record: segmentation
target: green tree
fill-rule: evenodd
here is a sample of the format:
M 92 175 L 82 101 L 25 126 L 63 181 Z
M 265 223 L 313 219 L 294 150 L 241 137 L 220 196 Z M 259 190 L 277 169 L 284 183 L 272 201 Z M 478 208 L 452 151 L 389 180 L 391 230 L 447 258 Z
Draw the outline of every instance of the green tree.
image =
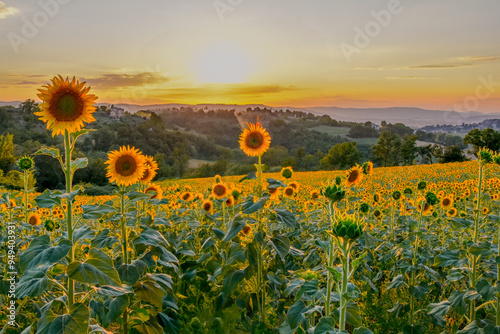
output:
M 413 162 L 418 155 L 417 147 L 416 143 L 418 136 L 416 135 L 409 135 L 405 134 L 402 142 L 400 151 L 401 153 L 401 157 L 404 165 L 409 165 L 413 164 Z
M 487 148 L 491 150 L 496 151 L 500 150 L 500 133 L 490 128 L 482 130 L 478 129 L 473 129 L 465 136 L 463 141 L 465 145 L 469 144 L 473 146 L 473 151 L 472 153 L 476 155 L 480 148 Z
M 19 107 L 20 107 L 24 115 L 25 114 L 30 115 L 34 113 L 34 112 L 38 112 L 39 110 L 38 104 L 33 100 L 31 99 L 27 99 L 27 100 L 21 103 Z
M 347 142 L 343 143 L 337 144 L 331 148 L 326 156 L 321 159 L 320 163 L 321 169 L 344 169 L 349 168 L 360 162 L 362 157 L 362 153 L 357 149 L 355 142 Z
M 401 142 L 400 138 L 395 134 L 389 131 L 384 131 L 379 138 L 377 144 L 372 146 L 372 157 L 374 162 L 377 162 L 384 167 L 389 166 L 397 165 L 400 159 L 399 154 L 400 154 Z
M 283 165 L 283 161 L 289 157 L 289 152 L 287 148 L 283 146 L 276 146 L 270 148 L 263 154 L 262 159 L 262 163 L 263 163 L 269 166 L 281 166 Z
M 14 152 L 14 148 L 13 135 L 8 133 L 4 135 L 0 135 L 0 168 L 5 174 L 9 171 L 16 160 L 16 158 L 13 153 Z
M 379 136 L 379 132 L 374 128 L 372 127 L 370 122 L 370 124 L 364 124 L 366 125 L 359 124 L 352 126 L 347 136 L 351 138 L 376 138 Z
M 432 164 L 433 160 L 433 156 L 434 150 L 431 144 L 429 144 L 425 146 L 421 146 L 417 148 L 418 153 L 421 157 L 421 164 L 423 164 L 427 162 L 431 164 Z

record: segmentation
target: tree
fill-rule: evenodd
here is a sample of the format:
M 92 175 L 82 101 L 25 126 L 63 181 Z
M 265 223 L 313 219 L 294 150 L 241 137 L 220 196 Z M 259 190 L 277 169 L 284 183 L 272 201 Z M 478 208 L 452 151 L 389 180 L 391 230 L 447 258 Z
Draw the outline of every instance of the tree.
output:
M 500 133 L 490 128 L 488 128 L 481 131 L 480 129 L 473 129 L 465 136 L 463 141 L 465 145 L 470 144 L 473 146 L 473 152 L 477 157 L 477 152 L 482 148 L 487 148 L 493 151 L 497 151 L 500 150 Z
M 343 143 L 337 144 L 330 149 L 328 154 L 320 160 L 320 165 L 322 169 L 344 169 L 349 168 L 360 162 L 362 157 L 362 153 L 357 149 L 355 142 L 347 142 Z
M 277 146 L 273 147 L 270 147 L 262 156 L 262 163 L 263 163 L 269 166 L 282 166 L 284 160 L 288 158 L 290 156 L 287 148 L 283 146 Z
M 5 174 L 9 171 L 16 160 L 16 158 L 13 154 L 14 150 L 13 135 L 8 133 L 0 136 L 0 168 Z
M 370 122 L 370 124 L 366 125 L 357 124 L 352 127 L 347 135 L 348 137 L 353 138 L 376 138 L 379 136 L 379 132 L 374 128 L 372 127 Z
M 19 107 L 20 107 L 23 113 L 29 115 L 33 114 L 34 112 L 38 112 L 39 110 L 38 104 L 33 100 L 31 99 L 27 99 L 27 100 L 21 103 Z
M 416 143 L 418 137 L 417 135 L 413 135 L 409 136 L 410 135 L 405 134 L 403 138 L 403 143 L 402 141 L 400 152 L 401 152 L 401 156 L 404 165 L 409 165 L 413 164 L 413 162 L 418 155 L 418 153 Z
M 468 160 L 464 154 L 461 148 L 457 145 L 451 145 L 453 146 L 440 147 L 439 151 L 438 149 L 434 150 L 434 153 L 438 159 L 439 164 L 440 163 L 459 162 L 467 161 Z
M 383 166 L 383 167 L 397 165 L 400 159 L 399 155 L 400 153 L 401 141 L 399 137 L 395 134 L 389 131 L 384 131 L 379 138 L 377 144 L 372 146 L 372 157 L 374 162 L 377 162 Z
M 421 164 L 428 163 L 432 164 L 433 156 L 433 149 L 431 144 L 429 144 L 425 146 L 421 146 L 417 148 L 418 153 L 421 157 Z

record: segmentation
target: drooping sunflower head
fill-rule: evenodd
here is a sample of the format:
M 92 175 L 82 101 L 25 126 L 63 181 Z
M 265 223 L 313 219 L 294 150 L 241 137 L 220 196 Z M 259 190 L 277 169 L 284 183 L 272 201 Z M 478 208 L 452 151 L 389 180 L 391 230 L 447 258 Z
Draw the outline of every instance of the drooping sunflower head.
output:
M 225 203 L 227 207 L 230 207 L 234 205 L 235 201 L 234 202 L 234 198 L 233 196 L 229 196 L 226 200 Z
M 193 198 L 193 194 L 190 192 L 184 192 L 180 195 L 180 199 L 184 201 L 191 201 Z
M 289 179 L 293 176 L 293 171 L 292 167 L 288 166 L 289 167 L 283 167 L 281 171 L 281 174 L 284 178 Z
M 139 181 L 145 184 L 149 184 L 153 179 L 156 175 L 159 167 L 157 162 L 153 160 L 153 157 L 149 156 L 145 156 L 145 170 L 143 175 L 140 179 Z
M 347 176 L 346 183 L 346 187 L 349 187 L 355 185 L 360 182 L 363 178 L 363 170 L 358 166 L 354 166 L 348 171 Z
M 139 181 L 144 174 L 145 168 L 145 162 L 146 160 L 139 150 L 128 146 L 122 146 L 119 151 L 113 151 L 108 154 L 108 161 L 106 161 L 108 171 L 107 175 L 110 179 L 110 183 L 116 181 L 117 185 L 129 186 Z
M 373 170 L 373 163 L 371 161 L 367 161 L 369 162 L 366 162 L 362 165 L 363 173 L 367 175 L 371 175 Z
M 27 171 L 31 169 L 34 165 L 34 162 L 32 158 L 28 156 L 24 156 L 20 158 L 17 163 L 20 169 Z
M 40 111 L 35 113 L 43 121 L 47 123 L 47 129 L 52 130 L 52 135 L 64 134 L 64 131 L 75 132 L 81 130 L 84 126 L 84 122 L 89 123 L 96 120 L 92 115 L 96 108 L 93 105 L 97 97 L 88 93 L 91 87 L 85 87 L 85 82 L 79 82 L 75 77 L 70 81 L 68 77 L 65 79 L 60 75 L 51 79 L 52 83 L 44 86 L 39 91 L 38 97 L 42 100 L 40 107 Z
M 28 223 L 33 226 L 36 226 L 41 225 L 42 222 L 40 216 L 36 213 L 31 213 L 28 217 Z
M 212 193 L 215 198 L 220 199 L 227 197 L 229 193 L 229 189 L 225 183 L 221 182 L 222 183 L 217 183 L 213 185 L 212 189 Z
M 248 156 L 259 156 L 266 152 L 269 147 L 271 142 L 271 138 L 268 132 L 264 129 L 260 123 L 252 124 L 254 123 L 247 123 L 248 128 L 243 130 L 239 140 L 240 147 L 244 152 Z
M 152 193 L 151 199 L 156 199 L 161 200 L 163 197 L 163 191 L 161 187 L 159 185 L 155 184 L 150 184 L 145 190 L 144 192 L 147 194 Z

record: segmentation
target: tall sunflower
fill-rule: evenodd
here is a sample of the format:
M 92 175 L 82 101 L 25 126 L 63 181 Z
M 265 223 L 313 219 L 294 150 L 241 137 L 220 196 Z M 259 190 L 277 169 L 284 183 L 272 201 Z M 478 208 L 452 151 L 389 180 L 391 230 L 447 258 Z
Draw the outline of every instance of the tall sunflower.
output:
M 153 179 L 156 175 L 159 168 L 158 163 L 152 159 L 154 158 L 150 156 L 145 156 L 146 161 L 145 162 L 145 170 L 143 176 L 138 180 L 141 182 L 145 184 L 149 184 Z
M 264 129 L 260 123 L 252 124 L 254 123 L 246 123 L 249 129 L 244 129 L 240 137 L 239 141 L 240 147 L 244 152 L 248 156 L 260 156 L 267 151 L 269 147 L 271 142 L 271 138 L 268 132 Z
M 351 187 L 349 186 L 355 185 L 360 182 L 363 178 L 363 171 L 359 166 L 355 166 L 349 170 L 347 174 L 346 187 Z
M 42 100 L 40 107 L 40 112 L 36 112 L 35 115 L 40 116 L 41 120 L 47 123 L 47 128 L 52 131 L 52 135 L 64 134 L 64 131 L 75 132 L 80 130 L 84 126 L 83 122 L 89 123 L 95 121 L 95 119 L 92 114 L 96 109 L 93 105 L 97 97 L 88 93 L 91 87 L 84 87 L 85 82 L 79 82 L 75 77 L 70 81 L 68 77 L 65 79 L 60 75 L 51 79 L 52 83 L 44 86 L 45 88 L 39 89 L 38 97 Z
M 122 146 L 119 151 L 113 151 L 108 154 L 108 161 L 106 161 L 108 171 L 107 175 L 110 179 L 110 183 L 116 181 L 117 185 L 122 186 L 120 185 L 127 186 L 133 184 L 139 181 L 144 174 L 145 168 L 145 163 L 146 159 L 139 150 L 128 146 Z

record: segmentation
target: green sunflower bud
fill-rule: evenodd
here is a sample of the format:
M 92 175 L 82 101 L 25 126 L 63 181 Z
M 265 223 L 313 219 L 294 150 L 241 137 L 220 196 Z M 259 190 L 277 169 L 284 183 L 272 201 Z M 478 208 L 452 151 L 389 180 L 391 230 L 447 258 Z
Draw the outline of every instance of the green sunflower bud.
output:
M 44 222 L 44 226 L 47 231 L 51 232 L 55 230 L 56 228 L 56 223 L 53 221 L 49 219 Z
M 342 182 L 342 178 L 339 176 L 338 175 L 335 179 L 335 183 L 336 185 L 340 185 Z
M 30 169 L 34 166 L 34 162 L 32 158 L 28 156 L 24 156 L 19 159 L 17 163 L 18 165 L 21 169 L 26 171 Z
M 401 197 L 401 192 L 396 190 L 396 192 L 395 190 L 392 194 L 392 196 L 395 200 L 399 200 Z
M 370 208 L 368 204 L 366 203 L 362 203 L 360 206 L 359 211 L 360 209 L 360 212 L 364 213 L 368 212 Z
M 339 238 L 346 239 L 353 241 L 357 239 L 362 236 L 363 232 L 363 228 L 362 223 L 358 216 L 355 214 L 350 215 L 338 213 L 335 217 L 335 223 L 333 224 L 331 234 Z
M 340 186 L 335 185 L 333 186 L 329 186 L 322 190 L 321 193 L 323 195 L 327 198 L 333 203 L 339 202 L 340 201 L 345 198 L 345 193 Z
M 432 192 L 428 192 L 425 197 L 428 204 L 433 205 L 437 204 L 439 200 L 438 200 L 437 196 L 433 193 Z
M 427 187 L 427 183 L 425 181 L 421 181 L 420 183 L 419 181 L 417 188 L 420 190 L 422 190 L 426 188 Z
M 483 150 L 480 150 L 478 155 L 481 164 L 485 164 L 492 163 L 493 161 L 493 156 L 490 150 L 486 149 L 481 149 Z
M 284 178 L 289 179 L 293 176 L 293 171 L 291 167 L 286 167 L 282 169 L 281 174 Z
M 407 188 L 405 189 L 404 190 L 404 194 L 409 195 L 411 195 L 413 192 L 411 188 Z

